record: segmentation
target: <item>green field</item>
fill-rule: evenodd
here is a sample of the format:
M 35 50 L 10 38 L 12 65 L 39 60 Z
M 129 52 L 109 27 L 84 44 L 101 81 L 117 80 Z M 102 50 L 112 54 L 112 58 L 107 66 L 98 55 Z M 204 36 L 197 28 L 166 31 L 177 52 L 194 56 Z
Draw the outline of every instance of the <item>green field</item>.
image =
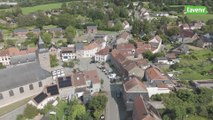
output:
M 30 7 L 25 7 L 21 8 L 23 13 L 23 14 L 27 14 L 38 11 L 39 10 L 45 11 L 57 8 L 60 8 L 62 4 L 63 3 L 50 3 L 52 4 L 47 4 L 41 5 Z M 10 9 L 0 9 L 3 10 L 12 10 Z
M 40 10 L 44 11 L 53 9 L 58 8 L 60 8 L 62 4 L 63 3 L 51 3 L 53 4 L 48 4 L 35 6 L 31 7 L 26 7 L 22 8 L 22 10 L 23 14 L 27 14 Z
M 210 19 L 213 19 L 213 14 L 189 14 L 185 15 L 192 21 L 199 20 L 206 22 L 207 21 Z M 186 16 L 184 15 L 178 15 L 181 16 Z
M 213 70 L 213 65 L 211 61 L 210 60 L 211 56 L 213 56 L 213 52 L 210 50 L 199 50 L 195 51 L 192 51 L 191 54 L 187 55 L 181 55 L 180 58 L 181 58 L 180 63 L 174 66 L 174 69 L 181 72 L 181 74 L 177 76 L 182 80 L 194 80 L 209 79 L 213 78 L 213 74 L 211 73 Z

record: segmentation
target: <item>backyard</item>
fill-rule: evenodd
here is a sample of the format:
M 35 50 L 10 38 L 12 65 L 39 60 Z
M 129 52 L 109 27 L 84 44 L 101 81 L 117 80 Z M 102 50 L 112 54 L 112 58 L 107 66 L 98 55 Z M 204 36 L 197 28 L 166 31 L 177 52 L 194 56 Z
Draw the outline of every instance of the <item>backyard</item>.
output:
M 182 73 L 178 75 L 179 78 L 183 80 L 196 80 L 205 79 L 209 79 L 213 78 L 213 65 L 211 60 L 210 60 L 212 55 L 213 57 L 213 52 L 210 50 L 199 50 L 195 51 L 192 51 L 190 54 L 186 55 L 181 55 L 180 58 L 181 58 L 180 63 L 176 64 L 171 67 L 173 70 L 177 70 L 181 72 Z

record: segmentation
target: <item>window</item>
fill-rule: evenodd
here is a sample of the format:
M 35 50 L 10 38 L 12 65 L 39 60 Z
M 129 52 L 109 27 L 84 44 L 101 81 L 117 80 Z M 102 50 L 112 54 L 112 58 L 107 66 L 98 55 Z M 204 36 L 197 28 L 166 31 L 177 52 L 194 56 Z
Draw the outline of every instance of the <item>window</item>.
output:
M 10 96 L 14 96 L 14 94 L 13 90 L 10 90 L 9 93 Z
M 1 92 L 0 95 L 0 100 L 3 99 L 3 96 Z
M 42 82 L 41 81 L 38 83 L 39 87 L 42 87 Z
M 20 93 L 23 93 L 24 92 L 24 88 L 22 87 L 19 88 Z
M 34 89 L 33 84 L 30 84 L 29 87 L 30 90 L 33 90 Z

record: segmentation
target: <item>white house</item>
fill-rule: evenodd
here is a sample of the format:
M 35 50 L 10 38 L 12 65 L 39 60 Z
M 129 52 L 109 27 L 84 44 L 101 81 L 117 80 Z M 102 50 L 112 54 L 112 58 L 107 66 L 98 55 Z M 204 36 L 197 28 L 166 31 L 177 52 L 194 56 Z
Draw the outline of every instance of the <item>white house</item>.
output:
M 73 47 L 62 47 L 61 50 L 61 57 L 62 61 L 68 61 L 74 59 L 76 59 L 76 55 L 75 48 Z
M 102 49 L 98 52 L 95 54 L 95 61 L 100 62 L 106 62 L 109 58 L 109 48 L 107 47 L 103 49 Z
M 161 47 L 162 43 L 162 39 L 157 35 L 154 37 L 150 40 L 149 39 L 149 43 L 151 46 L 152 53 L 155 53 L 160 52 Z
M 145 89 L 147 89 L 149 97 L 151 97 L 153 95 L 159 94 L 163 94 L 170 93 L 171 90 L 169 88 L 163 87 L 148 87 Z
M 85 46 L 84 45 L 83 57 L 87 58 L 89 57 L 93 57 L 96 55 L 94 54 L 98 52 L 98 45 L 95 43 L 91 43 L 89 44 Z

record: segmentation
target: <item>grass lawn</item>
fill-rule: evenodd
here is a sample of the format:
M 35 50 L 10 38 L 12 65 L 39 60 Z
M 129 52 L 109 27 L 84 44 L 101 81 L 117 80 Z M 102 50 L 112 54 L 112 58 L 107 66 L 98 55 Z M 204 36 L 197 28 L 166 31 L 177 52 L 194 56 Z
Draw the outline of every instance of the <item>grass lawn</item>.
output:
M 22 8 L 22 10 L 23 14 L 27 14 L 40 10 L 44 11 L 53 9 L 58 8 L 60 8 L 62 4 L 63 3 L 52 3 L 50 4 L 41 5 L 30 7 L 26 7 Z
M 184 120 L 208 120 L 208 119 L 200 116 L 190 115 Z
M 40 10 L 44 11 L 53 9 L 58 8 L 60 8 L 62 4 L 63 3 L 51 3 L 51 4 L 37 5 L 38 6 L 29 7 L 25 7 L 21 8 L 23 13 L 23 14 L 27 14 Z M 10 9 L 0 9 L 3 10 L 12 10 Z
M 7 113 L 12 111 L 17 108 L 25 104 L 33 98 L 31 97 L 25 99 L 14 103 L 4 107 L 0 109 L 0 116 L 1 116 Z
M 209 20 L 209 19 L 213 19 L 213 14 L 189 14 L 185 15 L 191 20 L 193 21 L 196 20 L 200 20 L 205 22 Z M 178 16 L 186 16 L 182 14 L 180 15 Z
M 203 48 L 198 47 L 191 45 L 186 45 L 190 48 L 189 49 L 196 51 L 199 50 L 203 50 Z
M 175 68 L 175 70 L 180 71 L 182 71 L 182 74 L 178 75 L 179 78 L 183 80 L 194 80 L 209 79 L 213 78 L 213 74 L 208 74 L 208 72 L 213 71 L 213 65 L 211 61 L 209 59 L 212 55 L 213 57 L 213 52 L 210 50 L 199 50 L 195 51 L 192 51 L 191 54 L 187 55 L 181 55 L 180 58 L 181 58 L 180 62 Z

